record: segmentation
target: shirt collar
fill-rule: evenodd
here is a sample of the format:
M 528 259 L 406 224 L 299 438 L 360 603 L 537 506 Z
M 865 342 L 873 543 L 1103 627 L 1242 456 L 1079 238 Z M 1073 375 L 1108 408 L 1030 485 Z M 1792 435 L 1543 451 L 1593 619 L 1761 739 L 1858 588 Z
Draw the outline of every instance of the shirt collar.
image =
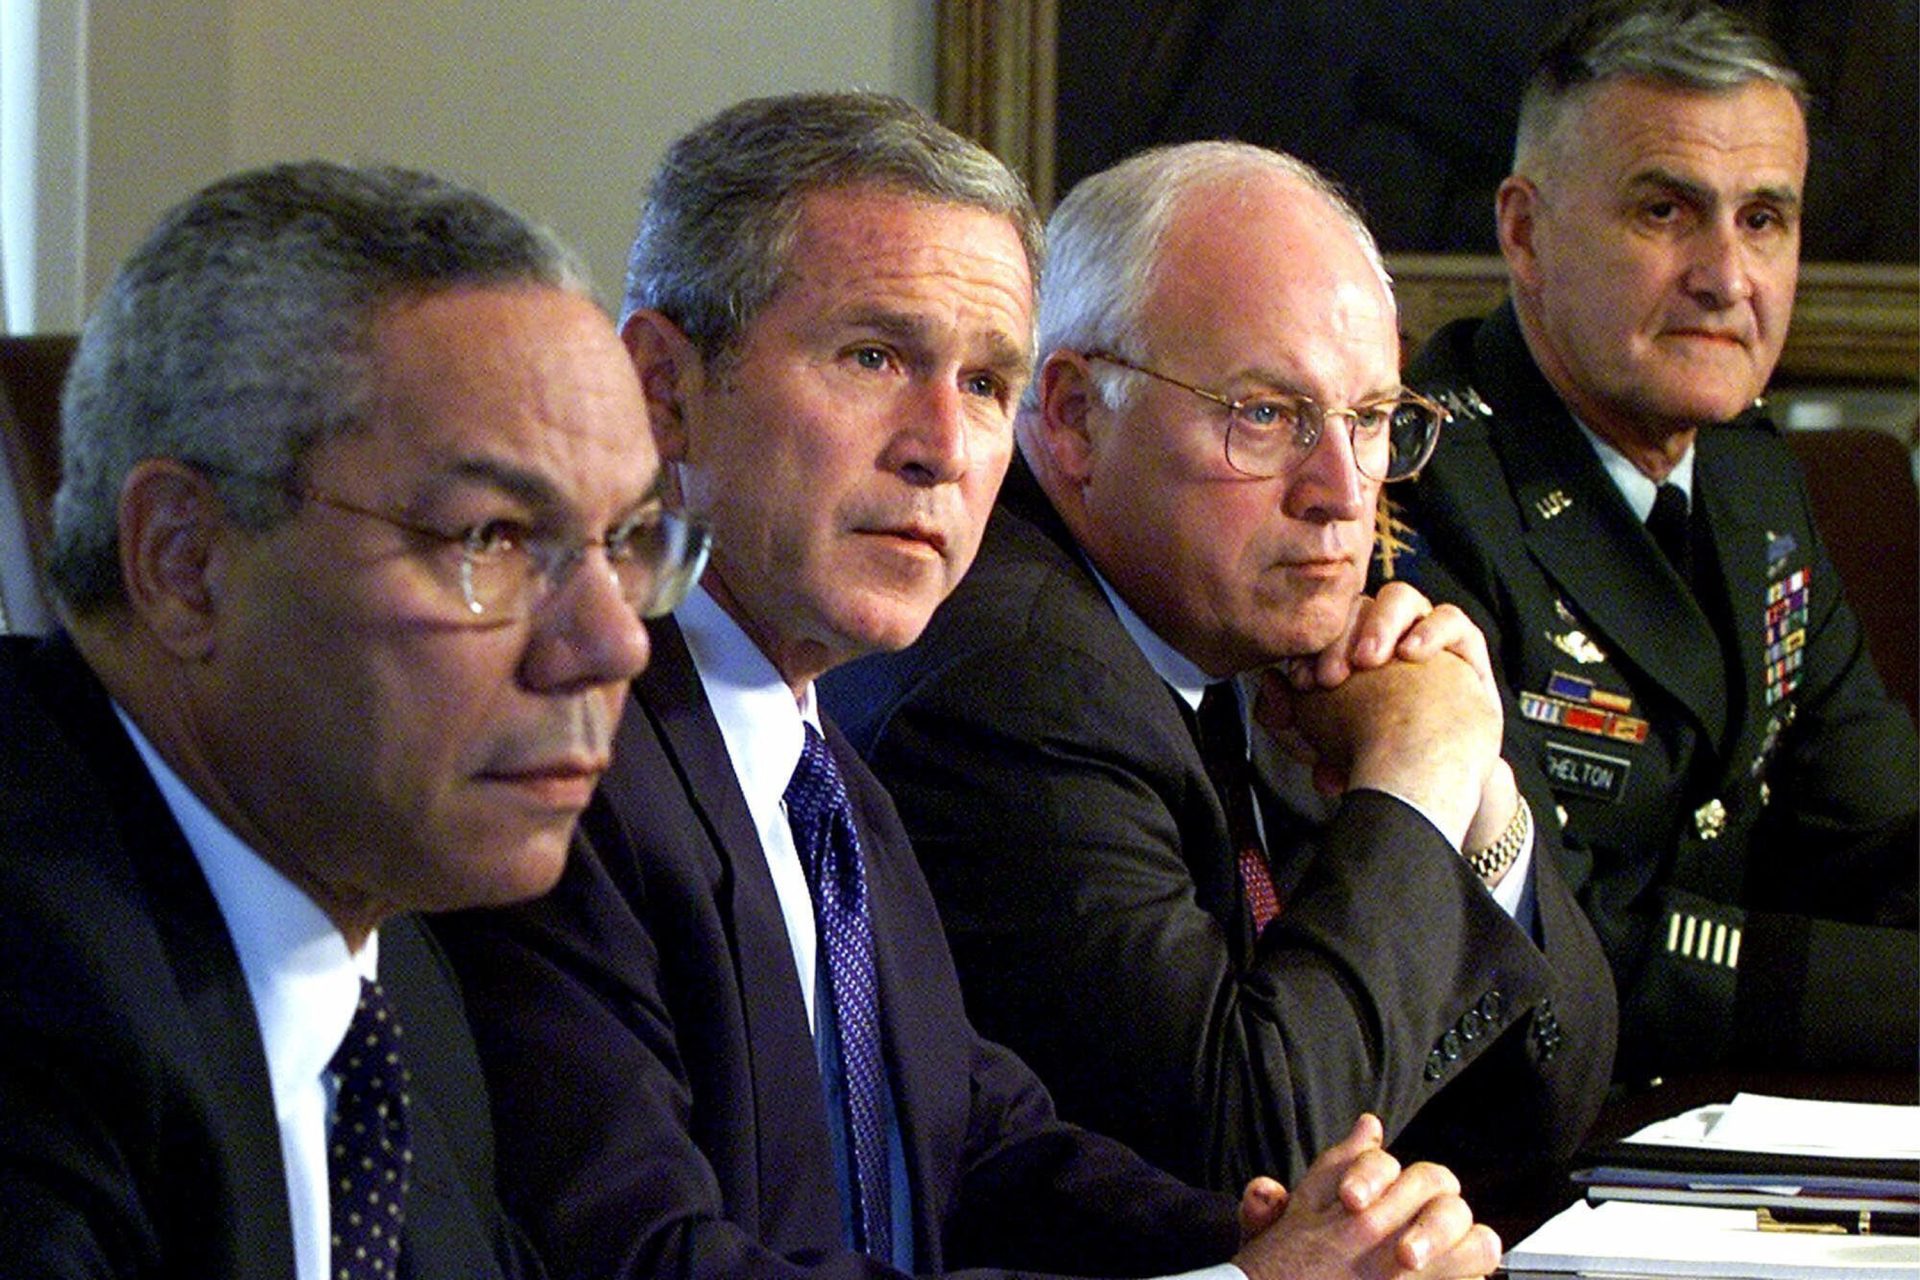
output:
M 1636 467 L 1615 447 L 1575 417 L 1574 422 L 1592 445 L 1603 466 L 1636 517 L 1644 523 L 1651 513 L 1658 485 Z M 1667 477 L 1667 481 L 1681 489 L 1691 504 L 1695 453 L 1692 443 Z
M 1123 627 L 1138 646 L 1152 668 L 1175 692 L 1189 708 L 1196 711 L 1207 686 L 1213 682 L 1202 669 L 1158 635 L 1136 613 L 1088 560 L 1087 566 L 1116 612 Z
M 160 755 L 129 716 L 116 704 L 115 708 L 200 865 L 234 945 L 254 1005 L 276 1101 L 282 1110 L 294 1091 L 321 1077 L 345 1035 L 359 1000 L 360 979 L 377 976 L 378 936 L 372 933 L 358 955 L 349 952 L 344 937 L 315 902 L 229 829 Z
M 821 726 L 814 686 L 810 681 L 798 702 L 776 668 L 731 616 L 701 587 L 696 585 L 674 614 L 703 685 L 748 806 L 757 823 L 769 817 L 785 822 L 779 806 L 799 761 L 804 741 L 804 725 Z

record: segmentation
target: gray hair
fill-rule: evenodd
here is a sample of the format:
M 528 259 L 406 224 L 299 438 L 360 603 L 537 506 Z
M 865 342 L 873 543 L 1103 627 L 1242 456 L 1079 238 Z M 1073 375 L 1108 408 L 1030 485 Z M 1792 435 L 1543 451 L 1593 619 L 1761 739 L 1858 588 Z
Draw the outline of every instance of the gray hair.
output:
M 1032 278 L 1038 280 L 1043 257 L 1041 224 L 1024 185 L 995 156 L 898 98 L 863 92 L 806 94 L 750 99 L 724 111 L 673 143 L 649 190 L 629 260 L 621 323 L 639 309 L 657 309 L 681 329 L 709 364 L 731 350 L 753 319 L 783 285 L 804 199 L 819 190 L 872 187 L 983 210 L 1008 219 L 1021 239 Z
M 558 240 L 487 198 L 429 175 L 401 169 L 309 162 L 241 173 L 216 182 L 168 212 L 116 275 L 83 331 L 62 399 L 62 482 L 54 502 L 49 576 L 64 605 L 81 614 L 125 602 L 117 545 L 117 496 L 127 476 L 142 459 L 173 458 L 206 468 L 233 519 L 250 529 L 268 529 L 293 509 L 283 493 L 313 447 L 363 425 L 374 391 L 373 326 L 390 303 L 465 286 L 541 285 L 589 294 L 585 272 Z
M 1193 193 L 1262 174 L 1277 174 L 1322 197 L 1350 229 L 1386 288 L 1391 284 L 1379 249 L 1355 204 L 1337 184 L 1291 155 L 1241 141 L 1197 141 L 1149 148 L 1076 184 L 1055 210 L 1047 226 L 1049 259 L 1040 292 L 1037 324 L 1041 355 L 1064 348 L 1082 351 L 1101 348 L 1137 361 L 1150 358 L 1144 349 L 1147 306 L 1158 278 L 1161 246 L 1179 210 Z M 1142 375 L 1102 363 L 1094 368 L 1092 378 L 1108 408 L 1122 408 Z M 1028 388 L 1023 407 L 1037 408 L 1039 391 L 1037 378 Z
M 1535 69 L 1522 95 L 1513 170 L 1524 174 L 1551 161 L 1552 149 L 1571 107 L 1596 85 L 1622 77 L 1640 78 L 1683 89 L 1709 93 L 1729 91 L 1760 80 L 1788 89 L 1804 113 L 1809 103 L 1805 83 L 1773 42 L 1742 16 L 1707 0 L 1604 0 L 1578 12 L 1558 29 L 1536 59 Z

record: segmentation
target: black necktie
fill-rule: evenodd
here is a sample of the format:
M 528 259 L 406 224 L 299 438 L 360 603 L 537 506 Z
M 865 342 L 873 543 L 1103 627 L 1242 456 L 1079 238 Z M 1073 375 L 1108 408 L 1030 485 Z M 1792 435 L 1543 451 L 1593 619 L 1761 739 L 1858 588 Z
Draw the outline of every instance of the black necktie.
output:
M 785 793 L 788 818 L 811 890 L 839 1043 L 846 1107 L 840 1121 L 849 1139 L 847 1149 L 853 1166 L 849 1183 L 854 1192 L 854 1246 L 874 1258 L 891 1264 L 891 1194 L 883 1100 L 883 1071 L 873 934 L 859 842 L 846 789 L 820 732 L 807 724 L 803 753 Z
M 412 1157 L 407 1122 L 409 1076 L 400 1053 L 401 1028 L 391 1012 L 379 984 L 362 979 L 360 1001 L 347 1034 L 329 1066 L 339 1081 L 328 1149 L 331 1250 L 330 1280 L 393 1280 L 399 1256 Z
M 1691 585 L 1691 544 L 1688 495 L 1677 485 L 1668 481 L 1658 486 L 1653 507 L 1646 521 L 1647 529 L 1682 580 Z
M 1202 759 L 1226 813 L 1243 891 L 1252 920 L 1256 938 L 1281 908 L 1255 818 L 1245 728 L 1232 682 L 1225 680 L 1209 684 L 1203 694 L 1198 713 Z

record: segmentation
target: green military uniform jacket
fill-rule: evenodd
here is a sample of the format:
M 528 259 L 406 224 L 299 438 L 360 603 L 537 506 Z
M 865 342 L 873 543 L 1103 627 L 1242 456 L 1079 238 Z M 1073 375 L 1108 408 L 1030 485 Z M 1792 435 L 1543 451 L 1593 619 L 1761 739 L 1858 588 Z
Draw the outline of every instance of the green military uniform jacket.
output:
M 1726 1061 L 1911 1067 L 1916 1055 L 1915 816 L 1920 787 L 1913 721 L 1885 692 L 1814 526 L 1802 476 L 1778 430 L 1757 412 L 1697 434 L 1693 488 L 1694 593 L 1669 565 L 1528 353 L 1510 303 L 1485 320 L 1450 324 L 1411 363 L 1406 381 L 1455 409 L 1433 460 L 1415 483 L 1388 490 L 1375 576 L 1401 578 L 1467 609 L 1487 634 L 1508 706 L 1508 754 L 1536 802 L 1562 818 L 1567 873 L 1610 955 L 1623 1006 L 1618 1075 L 1627 1080 Z

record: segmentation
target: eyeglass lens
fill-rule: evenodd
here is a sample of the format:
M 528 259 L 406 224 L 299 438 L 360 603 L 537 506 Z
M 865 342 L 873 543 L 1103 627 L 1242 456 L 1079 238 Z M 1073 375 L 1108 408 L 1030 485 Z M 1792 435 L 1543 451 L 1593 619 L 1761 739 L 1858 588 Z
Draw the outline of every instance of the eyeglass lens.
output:
M 673 512 L 658 512 L 615 533 L 606 544 L 569 544 L 543 539 L 497 542 L 483 541 L 478 531 L 461 546 L 460 584 L 469 612 L 476 616 L 520 616 L 561 585 L 585 556 L 589 545 L 603 545 L 613 578 L 623 598 L 644 618 L 659 618 L 677 607 L 704 568 L 711 539 L 705 527 Z
M 1440 426 L 1440 416 L 1418 400 L 1402 400 L 1387 406 L 1328 412 L 1316 402 L 1305 398 L 1292 402 L 1259 399 L 1241 402 L 1230 416 L 1226 442 L 1229 465 L 1251 476 L 1273 476 L 1299 463 L 1319 444 L 1329 417 L 1345 422 L 1357 470 L 1372 480 L 1389 481 L 1406 478 L 1416 472 L 1428 457 Z

